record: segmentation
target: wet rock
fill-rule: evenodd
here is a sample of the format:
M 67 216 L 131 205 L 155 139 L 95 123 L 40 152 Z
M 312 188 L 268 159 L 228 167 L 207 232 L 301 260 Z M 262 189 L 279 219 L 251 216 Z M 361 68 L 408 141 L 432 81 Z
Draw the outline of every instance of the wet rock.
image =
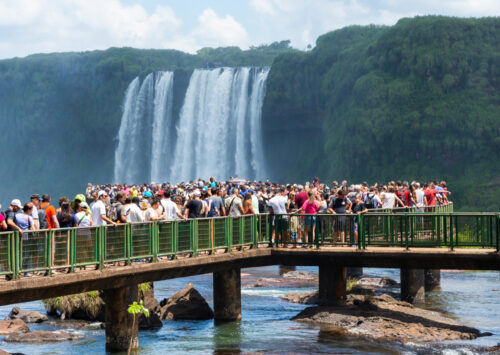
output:
M 212 319 L 214 315 L 212 310 L 200 293 L 195 289 L 192 283 L 189 283 L 185 289 L 160 302 L 161 312 L 160 318 L 164 320 L 203 320 Z
M 15 320 L 10 320 L 0 321 L 0 336 L 8 335 L 15 332 L 29 332 L 30 330 L 28 326 L 23 320 L 19 319 L 13 319 Z
M 408 303 L 396 300 L 389 295 L 373 296 L 353 295 L 347 295 L 346 304 L 326 307 L 309 307 L 298 314 L 292 320 L 342 329 L 345 333 L 362 337 L 382 340 L 408 342 L 431 342 L 449 340 L 460 340 L 473 339 L 487 334 L 481 334 L 477 329 L 464 326 L 438 312 L 426 310 L 415 307 Z
M 157 313 L 151 312 L 150 311 L 150 315 L 151 316 L 147 317 L 143 314 L 140 314 L 139 319 L 139 329 L 142 330 L 152 330 L 161 328 L 163 325 L 159 315 Z
M 40 344 L 57 342 L 77 340 L 83 338 L 83 336 L 79 334 L 71 333 L 63 331 L 57 331 L 53 332 L 49 331 L 36 331 L 34 332 L 22 333 L 18 332 L 10 334 L 3 340 L 6 342 L 23 343 L 36 344 Z
M 396 287 L 400 284 L 399 283 L 387 277 L 379 278 L 375 278 L 363 277 L 357 281 L 357 285 L 363 286 L 378 287 Z
M 287 278 L 303 280 L 316 280 L 318 279 L 318 275 L 311 272 L 301 271 L 291 271 L 284 274 L 283 273 L 283 278 Z
M 41 313 L 42 312 L 34 311 L 28 311 L 22 310 L 18 307 L 14 307 L 9 314 L 5 319 L 8 320 L 20 319 L 24 321 L 26 323 L 40 323 L 48 320 L 48 317 Z
M 315 291 L 304 293 L 289 293 L 284 296 L 281 296 L 280 298 L 293 303 L 306 304 L 316 304 L 318 303 L 319 295 L 319 291 Z

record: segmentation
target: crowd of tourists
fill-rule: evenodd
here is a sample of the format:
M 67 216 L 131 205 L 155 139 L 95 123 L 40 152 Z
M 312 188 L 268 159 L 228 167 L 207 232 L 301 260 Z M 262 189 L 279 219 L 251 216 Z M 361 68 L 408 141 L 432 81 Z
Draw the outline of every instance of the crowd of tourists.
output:
M 55 205 L 48 194 L 33 194 L 28 202 L 23 203 L 18 199 L 12 200 L 9 207 L 0 214 L 0 230 L 18 231 L 21 235 L 25 231 L 31 230 L 76 227 L 84 227 L 167 220 L 184 220 L 228 216 L 235 217 L 243 215 L 262 214 L 305 214 L 303 215 L 365 213 L 371 210 L 415 207 L 418 212 L 424 212 L 429 207 L 448 203 L 450 194 L 445 181 L 424 183 L 401 181 L 370 185 L 366 183 L 350 185 L 345 180 L 339 184 L 336 180 L 329 184 L 321 183 L 318 178 L 304 184 L 293 184 L 283 185 L 266 181 L 252 182 L 239 179 L 232 179 L 228 181 L 218 181 L 212 177 L 205 181 L 201 179 L 175 184 L 166 183 L 162 184 L 153 183 L 136 185 L 122 184 L 93 185 L 89 183 L 84 194 L 78 194 L 72 199 L 60 197 Z M 304 216 L 298 223 L 304 228 L 315 229 L 315 218 Z M 297 219 L 290 219 L 291 228 Z

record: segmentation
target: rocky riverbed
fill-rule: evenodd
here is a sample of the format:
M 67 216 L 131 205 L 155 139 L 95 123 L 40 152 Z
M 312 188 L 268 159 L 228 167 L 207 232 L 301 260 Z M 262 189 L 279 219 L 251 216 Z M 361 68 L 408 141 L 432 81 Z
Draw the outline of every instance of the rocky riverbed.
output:
M 334 306 L 316 306 L 307 308 L 291 319 L 300 322 L 304 322 L 321 326 L 322 331 L 386 341 L 398 341 L 403 343 L 414 342 L 425 343 L 449 340 L 467 340 L 491 334 L 481 332 L 477 329 L 461 325 L 451 318 L 439 312 L 423 309 L 397 299 L 400 295 L 397 291 L 399 284 L 394 280 L 387 278 L 360 278 L 357 282 L 351 281 L 350 289 L 345 302 Z M 318 300 L 318 291 L 303 293 L 289 293 L 281 298 L 294 303 L 317 305 Z

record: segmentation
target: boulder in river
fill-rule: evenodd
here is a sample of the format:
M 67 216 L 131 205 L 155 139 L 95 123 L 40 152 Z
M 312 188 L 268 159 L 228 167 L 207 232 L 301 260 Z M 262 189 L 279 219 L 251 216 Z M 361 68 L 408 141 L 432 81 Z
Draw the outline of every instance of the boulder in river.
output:
M 9 320 L 20 319 L 24 321 L 26 323 L 40 323 L 48 320 L 48 317 L 41 313 L 42 312 L 34 311 L 30 311 L 22 310 L 18 307 L 13 307 L 11 311 L 7 317 L 4 319 Z
M 284 274 L 283 273 L 283 278 L 287 278 L 303 280 L 318 280 L 318 275 L 311 272 L 303 271 L 291 271 Z
M 19 319 L 16 319 L 12 320 L 8 320 L 0 321 L 0 336 L 2 336 L 10 334 L 16 332 L 29 332 L 30 330 L 28 326 L 23 320 Z
M 206 301 L 194 287 L 192 283 L 189 283 L 185 289 L 160 302 L 161 310 L 161 319 L 172 320 L 205 320 L 214 318 L 214 313 Z
M 37 331 L 33 332 L 29 332 L 25 333 L 18 332 L 10 334 L 6 337 L 5 337 L 4 341 L 8 342 L 21 343 L 40 344 L 57 342 L 77 340 L 83 338 L 83 336 L 79 334 L 71 333 L 63 331 Z
M 285 295 L 280 297 L 280 298 L 293 303 L 306 304 L 316 304 L 318 303 L 319 295 L 319 291 L 318 290 L 314 291 L 305 293 L 289 293 Z
M 479 336 L 487 335 L 474 328 L 464 326 L 438 312 L 418 308 L 408 303 L 396 300 L 389 295 L 373 296 L 354 295 L 347 295 L 346 305 L 340 305 L 324 307 L 308 307 L 292 319 L 296 321 L 305 322 L 319 325 L 326 329 L 331 326 L 332 331 L 339 332 L 339 329 L 348 334 L 380 340 L 408 342 L 431 342 L 449 340 L 460 340 L 473 339 Z

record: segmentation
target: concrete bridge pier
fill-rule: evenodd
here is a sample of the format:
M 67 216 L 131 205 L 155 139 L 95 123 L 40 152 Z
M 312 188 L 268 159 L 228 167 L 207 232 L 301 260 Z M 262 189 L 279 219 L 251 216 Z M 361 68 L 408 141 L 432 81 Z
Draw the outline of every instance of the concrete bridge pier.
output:
M 137 314 L 134 321 L 133 315 L 128 313 L 128 306 L 138 299 L 138 285 L 104 290 L 104 300 L 106 305 L 105 310 L 106 323 L 105 327 L 106 337 L 106 352 L 126 352 L 130 349 L 134 350 L 138 348 L 138 326 L 139 320 Z
M 404 269 L 402 268 L 400 272 L 401 286 L 401 300 L 411 303 L 423 303 L 425 300 L 425 288 L 424 286 L 425 282 L 424 269 Z
M 213 273 L 213 287 L 214 317 L 216 321 L 236 321 L 241 320 L 241 275 L 239 267 Z
M 440 270 L 438 269 L 426 269 L 424 270 L 425 282 L 425 291 L 431 291 L 437 287 L 440 286 Z
M 347 272 L 345 267 L 336 266 L 329 264 L 319 265 L 319 304 L 324 306 L 341 303 L 346 299 L 346 282 Z

